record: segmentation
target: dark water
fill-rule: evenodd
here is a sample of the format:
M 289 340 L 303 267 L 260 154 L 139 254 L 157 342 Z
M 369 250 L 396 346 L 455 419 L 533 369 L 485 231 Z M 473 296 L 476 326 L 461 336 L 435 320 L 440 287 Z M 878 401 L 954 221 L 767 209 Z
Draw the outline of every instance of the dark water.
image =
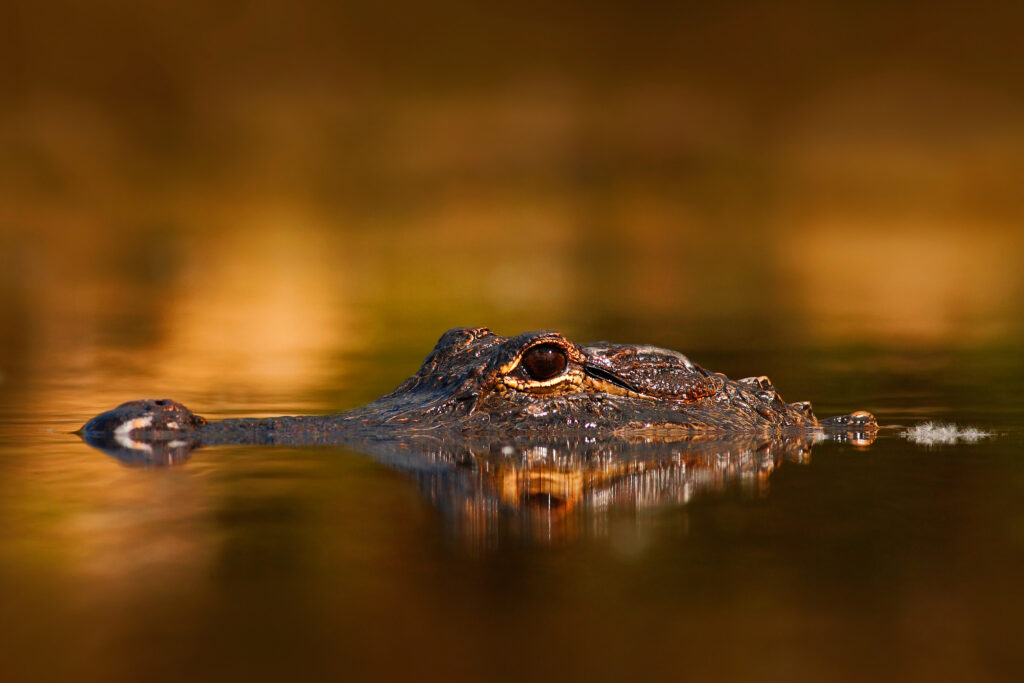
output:
M 519 467 L 465 470 L 424 453 L 424 467 L 343 448 L 205 447 L 175 466 L 126 466 L 68 434 L 94 413 L 127 398 L 163 392 L 160 343 L 139 343 L 132 350 L 78 341 L 67 354 L 33 355 L 5 378 L 0 436 L 0 653 L 6 680 L 257 680 L 404 677 L 435 680 L 612 679 L 660 678 L 802 680 L 1010 680 L 1022 667 L 1018 626 L 1024 609 L 1024 477 L 1018 349 L 792 348 L 774 351 L 715 348 L 690 353 L 701 363 L 737 376 L 769 372 L 787 400 L 813 399 L 819 415 L 868 407 L 887 425 L 869 447 L 823 442 L 802 453 L 703 452 L 673 474 L 671 467 L 612 472 L 616 459 L 636 463 L 635 453 L 604 452 L 606 478 L 572 461 L 572 451 L 517 453 Z M 429 347 L 383 342 L 363 354 L 336 348 L 324 378 L 274 396 L 272 379 L 231 385 L 232 370 L 204 358 L 180 369 L 183 375 L 210 373 L 205 383 L 190 390 L 180 381 L 175 397 L 210 417 L 326 411 L 357 404 L 415 369 Z M 902 439 L 900 426 L 947 419 L 993 432 L 977 444 L 921 446 Z M 67 356 L 86 352 L 92 357 L 72 373 Z M 636 342 L 624 329 L 607 335 Z

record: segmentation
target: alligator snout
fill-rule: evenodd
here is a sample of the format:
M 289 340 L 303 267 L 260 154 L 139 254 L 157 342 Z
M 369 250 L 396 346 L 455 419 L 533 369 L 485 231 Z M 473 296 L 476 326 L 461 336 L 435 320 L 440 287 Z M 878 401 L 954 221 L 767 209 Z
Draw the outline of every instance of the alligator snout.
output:
M 177 402 L 169 399 L 144 399 L 127 402 L 111 410 L 101 413 L 87 422 L 78 432 L 82 435 L 88 437 L 116 436 L 120 435 L 126 438 L 133 432 L 144 430 L 155 435 L 160 432 L 165 432 L 169 435 L 195 429 L 206 423 L 205 419 L 192 413 L 189 409 Z

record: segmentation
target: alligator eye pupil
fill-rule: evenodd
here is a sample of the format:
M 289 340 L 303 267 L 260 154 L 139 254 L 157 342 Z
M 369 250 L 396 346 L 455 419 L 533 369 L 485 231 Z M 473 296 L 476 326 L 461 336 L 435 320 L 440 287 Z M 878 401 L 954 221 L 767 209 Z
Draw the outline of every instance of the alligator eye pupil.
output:
M 522 364 L 529 376 L 534 380 L 543 381 L 556 377 L 564 372 L 569 361 L 563 349 L 553 344 L 541 344 L 530 349 L 523 355 Z

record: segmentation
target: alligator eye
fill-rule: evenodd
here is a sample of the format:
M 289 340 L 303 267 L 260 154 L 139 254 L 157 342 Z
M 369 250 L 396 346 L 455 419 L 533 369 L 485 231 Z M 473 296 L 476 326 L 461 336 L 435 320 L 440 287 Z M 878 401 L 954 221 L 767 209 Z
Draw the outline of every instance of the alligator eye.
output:
M 552 379 L 563 373 L 567 367 L 568 359 L 564 350 L 556 344 L 540 344 L 529 349 L 523 356 L 521 362 L 530 378 L 539 381 L 544 381 Z

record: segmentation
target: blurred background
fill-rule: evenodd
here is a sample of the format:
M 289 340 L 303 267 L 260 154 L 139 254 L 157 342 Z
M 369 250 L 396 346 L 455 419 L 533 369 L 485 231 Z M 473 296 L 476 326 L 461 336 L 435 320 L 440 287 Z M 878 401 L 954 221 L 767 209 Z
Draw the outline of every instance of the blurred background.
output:
M 144 366 L 187 383 L 271 382 L 283 393 L 308 387 L 341 353 L 429 347 L 442 330 L 459 325 L 487 325 L 502 333 L 554 326 L 570 334 L 686 347 L 875 344 L 914 348 L 1001 345 L 1021 337 L 1024 243 L 1024 62 L 1017 37 L 1024 12 L 1017 3 L 769 1 L 638 6 L 607 2 L 498 5 L 444 0 L 407 5 L 337 2 L 13 2 L 0 8 L 0 369 L 7 377 L 58 362 L 71 372 L 86 372 L 119 351 L 157 350 Z
M 1020 466 L 1024 330 L 1024 3 L 867 0 L 643 3 L 438 0 L 424 3 L 7 0 L 0 5 L 0 623 L 0 655 L 17 680 L 280 679 L 294 675 L 397 675 L 629 678 L 641 670 L 764 680 L 1001 679 L 1019 666 L 1020 573 L 1024 564 L 1024 512 Z M 865 453 L 823 449 L 813 466 L 787 465 L 772 475 L 772 496 L 754 503 L 741 496 L 658 512 L 615 511 L 607 525 L 557 551 L 498 535 L 467 555 L 446 537 L 430 504 L 405 479 L 355 453 L 207 448 L 178 469 L 127 469 L 67 434 L 99 411 L 141 396 L 176 398 L 208 417 L 334 411 L 377 397 L 414 371 L 444 329 L 485 325 L 503 334 L 554 327 L 576 340 L 649 343 L 683 350 L 702 365 L 736 376 L 770 374 L 787 400 L 812 399 L 819 415 L 869 408 L 887 425 L 942 417 L 1014 433 L 971 452 L 926 452 L 889 437 Z

